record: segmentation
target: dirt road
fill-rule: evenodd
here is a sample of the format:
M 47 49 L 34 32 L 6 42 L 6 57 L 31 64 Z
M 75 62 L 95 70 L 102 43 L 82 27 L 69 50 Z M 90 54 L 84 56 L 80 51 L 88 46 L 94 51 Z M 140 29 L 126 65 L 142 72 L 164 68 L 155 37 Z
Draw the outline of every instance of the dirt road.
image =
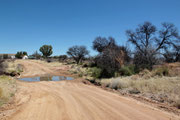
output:
M 50 65 L 47 63 L 41 61 L 31 60 L 16 60 L 16 64 L 21 64 L 23 67 L 23 74 L 22 72 L 21 77 L 28 77 L 37 76 L 49 74 L 57 75 L 61 74 L 65 74 L 67 73 L 67 69 L 69 69 L 69 66 L 65 65 L 60 65 L 54 66 Z
M 84 84 L 80 82 L 73 81 L 45 82 L 47 81 L 39 82 L 32 82 L 30 83 L 17 81 L 18 87 L 18 91 L 15 97 L 15 102 L 16 106 L 15 111 L 12 115 L 8 117 L 8 120 L 174 120 L 179 119 L 171 114 L 164 112 L 143 104 L 137 101 L 130 98 L 123 97 L 111 92 L 106 91 L 100 88 L 93 86 Z M 53 72 L 53 70 L 51 67 L 38 63 L 31 61 L 19 61 L 25 68 L 23 75 L 23 77 L 38 74 L 48 74 Z M 57 72 L 57 69 L 54 70 Z

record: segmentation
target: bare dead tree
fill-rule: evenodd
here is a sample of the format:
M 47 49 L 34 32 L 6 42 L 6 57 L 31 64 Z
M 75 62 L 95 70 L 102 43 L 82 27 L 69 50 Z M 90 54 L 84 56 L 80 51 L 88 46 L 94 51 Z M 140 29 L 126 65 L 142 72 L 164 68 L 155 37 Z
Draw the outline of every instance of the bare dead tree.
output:
M 75 60 L 78 65 L 79 63 L 80 62 L 83 60 L 85 56 L 89 54 L 89 52 L 86 48 L 85 46 L 73 46 L 69 48 L 67 52 L 67 54 Z
M 180 45 L 177 45 L 174 47 L 175 51 L 174 50 L 175 57 L 175 62 L 180 62 Z
M 156 57 L 160 52 L 160 50 L 164 50 L 170 48 L 168 47 L 173 46 L 174 42 L 178 40 L 179 38 L 178 31 L 176 27 L 173 24 L 169 23 L 162 23 L 162 29 L 158 31 L 154 25 L 152 23 L 148 22 L 143 22 L 145 23 L 138 26 L 135 31 L 129 30 L 126 31 L 126 33 L 128 37 L 128 41 L 132 43 L 135 47 L 137 52 L 136 57 L 139 56 L 139 58 L 144 58 L 140 60 L 142 61 L 136 61 L 138 62 L 137 66 L 138 65 L 142 63 L 149 65 L 148 69 L 149 68 L 152 68 L 152 64 L 153 66 L 156 62 Z M 165 53 L 160 53 L 163 54 Z M 147 62 L 142 62 L 145 61 Z
M 178 40 L 175 44 L 174 42 L 173 45 L 172 50 L 166 49 L 165 48 L 165 53 L 163 55 L 165 59 L 166 62 L 180 62 L 180 43 Z
M 175 24 L 167 23 L 162 23 L 162 27 L 163 27 L 159 32 L 159 38 L 157 37 L 155 37 L 155 42 L 156 40 L 157 46 L 156 51 L 158 51 L 158 50 L 166 48 L 167 49 L 171 44 L 172 46 L 175 42 L 179 41 L 179 36 L 177 28 L 173 25 Z

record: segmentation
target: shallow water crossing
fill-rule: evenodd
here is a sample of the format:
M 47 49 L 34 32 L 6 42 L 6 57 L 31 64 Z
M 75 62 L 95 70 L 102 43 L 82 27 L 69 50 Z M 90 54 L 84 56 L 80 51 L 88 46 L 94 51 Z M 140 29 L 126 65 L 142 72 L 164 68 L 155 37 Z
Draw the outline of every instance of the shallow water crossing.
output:
M 28 81 L 29 82 L 42 81 L 57 81 L 68 80 L 72 80 L 75 78 L 63 76 L 41 76 L 39 77 L 25 78 L 19 78 L 19 80 Z

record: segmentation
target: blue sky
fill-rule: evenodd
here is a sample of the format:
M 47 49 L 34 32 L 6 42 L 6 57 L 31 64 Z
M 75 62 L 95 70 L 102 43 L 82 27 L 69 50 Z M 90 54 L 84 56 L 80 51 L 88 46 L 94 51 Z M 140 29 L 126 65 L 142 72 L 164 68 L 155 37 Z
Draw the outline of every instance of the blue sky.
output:
M 159 27 L 162 22 L 173 22 L 180 30 L 180 0 L 0 0 L 0 53 L 15 53 L 18 51 L 26 51 L 30 54 L 39 49 L 43 44 L 49 44 L 53 46 L 54 54 L 52 55 L 58 55 L 65 54 L 68 48 L 74 45 L 86 45 L 92 56 L 96 53 L 92 49 L 92 41 L 98 36 L 102 36 L 106 37 L 111 36 L 115 38 L 118 44 L 125 45 L 127 40 L 125 33 L 126 29 L 132 29 L 136 28 L 138 24 L 142 23 L 145 21 L 149 21 Z

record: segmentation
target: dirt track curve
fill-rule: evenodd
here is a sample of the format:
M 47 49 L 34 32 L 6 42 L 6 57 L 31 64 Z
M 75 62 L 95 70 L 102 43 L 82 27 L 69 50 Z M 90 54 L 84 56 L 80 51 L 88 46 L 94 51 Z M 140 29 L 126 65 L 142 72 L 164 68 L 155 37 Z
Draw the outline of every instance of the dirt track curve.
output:
M 100 88 L 93 86 L 84 84 L 80 82 L 76 82 L 76 80 L 72 81 L 48 82 L 44 81 L 40 82 L 32 82 L 30 83 L 17 81 L 18 87 L 18 91 L 15 97 L 16 111 L 12 115 L 8 117 L 8 120 L 179 120 L 171 114 L 161 111 L 141 103 L 135 100 L 121 96 L 111 92 L 106 91 Z M 54 69 L 45 65 L 31 61 L 18 61 L 26 68 L 22 76 L 30 76 L 39 74 L 52 73 Z M 54 72 L 58 71 L 55 68 Z

